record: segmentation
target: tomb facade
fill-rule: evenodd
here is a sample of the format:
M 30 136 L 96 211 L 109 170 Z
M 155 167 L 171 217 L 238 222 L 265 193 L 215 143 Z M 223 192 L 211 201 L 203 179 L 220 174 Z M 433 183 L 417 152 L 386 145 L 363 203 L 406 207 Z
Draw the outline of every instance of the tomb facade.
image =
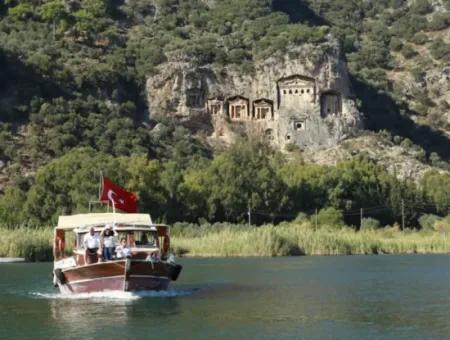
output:
M 187 91 L 186 98 L 186 106 L 190 108 L 196 109 L 203 108 L 204 104 L 204 94 L 200 89 L 194 88 L 196 89 L 190 89 Z
M 245 121 L 250 119 L 249 102 L 247 98 L 239 96 L 235 96 L 228 99 L 228 114 L 229 118 L 233 121 Z
M 280 111 L 291 112 L 295 112 L 301 110 L 307 110 L 314 106 L 316 99 L 316 83 L 314 78 L 301 75 L 294 75 L 283 78 L 278 81 L 278 107 Z
M 327 90 L 322 93 L 320 97 L 321 116 L 324 118 L 328 116 L 329 115 L 338 115 L 342 113 L 342 105 L 341 96 L 339 92 L 332 90 Z
M 218 97 L 212 97 L 214 98 L 209 98 L 207 101 L 207 112 L 211 115 L 215 116 L 224 114 L 224 102 L 222 98 Z
M 252 119 L 255 120 L 274 120 L 273 101 L 272 101 L 268 99 L 258 99 L 253 102 L 253 106 Z
M 303 75 L 293 75 L 281 78 L 275 83 L 276 91 L 275 97 L 249 98 L 238 95 L 230 97 L 224 102 L 219 96 L 208 99 L 206 108 L 211 117 L 228 117 L 232 127 L 233 122 L 245 122 L 244 128 L 257 133 L 268 142 L 275 145 L 295 144 L 303 149 L 322 140 L 333 146 L 341 138 L 342 132 L 349 126 L 357 124 L 358 118 L 353 111 L 346 119 L 340 119 L 343 115 L 343 100 L 342 95 L 337 89 L 321 88 L 315 78 Z M 213 124 L 218 124 L 216 118 Z

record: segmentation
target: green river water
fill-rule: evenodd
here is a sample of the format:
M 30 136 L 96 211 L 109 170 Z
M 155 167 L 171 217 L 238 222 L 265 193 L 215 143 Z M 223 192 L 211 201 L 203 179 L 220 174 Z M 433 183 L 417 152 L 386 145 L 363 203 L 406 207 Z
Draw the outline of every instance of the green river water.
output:
M 440 255 L 399 256 L 306 257 L 272 258 L 182 259 L 184 267 L 179 280 L 166 292 L 135 296 L 123 293 L 78 296 L 69 298 L 60 296 L 50 283 L 51 264 L 0 264 L 0 339 L 262 339 L 411 339 L 450 338 L 450 256 Z

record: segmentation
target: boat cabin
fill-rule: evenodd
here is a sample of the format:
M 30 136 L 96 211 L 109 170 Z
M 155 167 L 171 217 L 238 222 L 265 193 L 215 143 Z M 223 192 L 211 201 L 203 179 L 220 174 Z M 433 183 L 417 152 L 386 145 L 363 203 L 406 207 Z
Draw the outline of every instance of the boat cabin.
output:
M 103 213 L 101 214 L 87 214 L 68 216 L 60 216 L 58 225 L 55 229 L 53 250 L 55 261 L 65 260 L 76 266 L 84 265 L 88 263 L 106 261 L 102 257 L 101 249 L 103 245 L 103 233 L 107 228 L 111 228 L 113 239 L 114 249 L 127 248 L 128 257 L 134 259 L 146 259 L 150 256 L 160 259 L 166 259 L 169 254 L 170 243 L 169 232 L 169 227 L 161 224 L 153 224 L 149 215 L 145 214 L 133 214 Z M 89 259 L 85 245 L 85 238 L 92 231 L 99 242 L 99 249 L 98 253 L 89 254 Z M 71 237 L 73 240 L 73 245 L 67 245 L 65 241 Z M 113 259 L 119 259 L 119 252 L 113 252 Z

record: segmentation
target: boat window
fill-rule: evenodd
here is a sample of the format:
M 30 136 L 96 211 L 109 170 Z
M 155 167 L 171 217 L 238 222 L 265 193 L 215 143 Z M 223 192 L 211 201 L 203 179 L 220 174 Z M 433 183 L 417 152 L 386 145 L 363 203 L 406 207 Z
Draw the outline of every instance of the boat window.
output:
M 84 238 L 87 233 L 78 233 L 77 236 L 77 249 L 84 249 Z
M 126 238 L 127 240 L 127 245 L 130 247 L 139 247 L 144 248 L 153 247 L 157 247 L 156 235 L 156 231 L 128 231 L 126 232 L 119 232 L 119 239 Z
M 155 247 L 157 246 L 156 237 L 156 232 L 147 232 L 142 231 L 140 232 L 135 232 L 137 233 L 136 238 L 136 246 L 139 247 Z

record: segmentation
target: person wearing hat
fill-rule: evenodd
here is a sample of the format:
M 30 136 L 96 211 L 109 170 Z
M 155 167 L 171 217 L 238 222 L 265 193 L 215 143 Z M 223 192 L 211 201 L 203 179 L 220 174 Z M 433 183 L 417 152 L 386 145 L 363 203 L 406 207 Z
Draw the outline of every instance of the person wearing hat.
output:
M 109 261 L 113 259 L 114 252 L 115 248 L 115 243 L 116 243 L 115 239 L 117 235 L 117 232 L 113 229 L 111 225 L 106 225 L 102 232 L 101 231 L 102 248 L 103 260 L 105 261 Z

